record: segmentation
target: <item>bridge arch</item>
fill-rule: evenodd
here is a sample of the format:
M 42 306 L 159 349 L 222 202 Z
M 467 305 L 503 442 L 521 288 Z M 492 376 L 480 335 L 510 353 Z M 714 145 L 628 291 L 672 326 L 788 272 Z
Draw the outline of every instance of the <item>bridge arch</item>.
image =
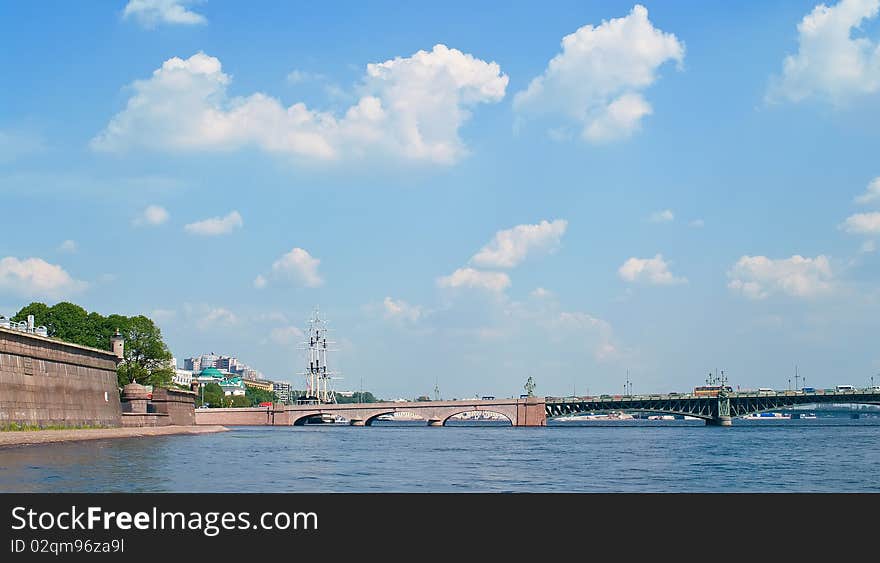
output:
M 446 426 L 450 419 L 455 416 L 462 414 L 475 413 L 490 413 L 502 416 L 512 425 L 515 425 L 515 417 L 511 417 L 510 413 L 500 412 L 504 409 L 492 410 L 485 408 L 478 409 L 469 408 L 455 412 L 449 412 L 442 420 L 442 425 Z

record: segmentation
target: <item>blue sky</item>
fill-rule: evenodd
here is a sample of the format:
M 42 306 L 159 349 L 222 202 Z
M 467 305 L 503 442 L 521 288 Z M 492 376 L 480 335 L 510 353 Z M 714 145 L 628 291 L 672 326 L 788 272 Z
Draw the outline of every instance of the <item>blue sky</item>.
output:
M 519 395 L 528 376 L 534 377 L 539 395 L 621 391 L 628 370 L 635 392 L 682 390 L 701 383 L 709 370 L 724 369 L 734 385 L 786 387 L 796 364 L 809 385 L 864 384 L 880 371 L 880 266 L 875 245 L 880 235 L 880 47 L 879 0 L 852 0 L 824 6 L 811 2 L 546 2 L 403 4 L 394 2 L 299 4 L 136 0 L 114 3 L 5 3 L 0 9 L 0 198 L 5 235 L 0 240 L 0 312 L 10 315 L 32 300 L 71 300 L 99 313 L 147 314 L 156 320 L 177 358 L 208 352 L 235 354 L 270 378 L 298 383 L 303 358 L 296 345 L 310 311 L 319 305 L 335 332 L 340 389 L 364 387 L 386 397 L 430 394 L 437 382 L 444 397 Z

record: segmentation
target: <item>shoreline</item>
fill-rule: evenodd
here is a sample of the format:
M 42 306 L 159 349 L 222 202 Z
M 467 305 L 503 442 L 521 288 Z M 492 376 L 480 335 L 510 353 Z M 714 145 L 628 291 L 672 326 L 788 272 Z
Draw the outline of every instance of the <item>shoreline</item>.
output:
M 0 448 L 70 442 L 119 438 L 131 438 L 190 434 L 190 435 L 223 432 L 229 431 L 228 427 L 217 425 L 209 426 L 174 426 L 152 427 L 129 427 L 90 429 L 75 429 L 24 431 L 8 431 L 0 432 Z

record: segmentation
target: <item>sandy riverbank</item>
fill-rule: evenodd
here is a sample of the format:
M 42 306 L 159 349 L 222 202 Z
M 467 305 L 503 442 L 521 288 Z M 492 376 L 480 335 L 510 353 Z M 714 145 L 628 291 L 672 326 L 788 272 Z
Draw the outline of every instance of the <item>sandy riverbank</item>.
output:
M 20 431 L 8 431 L 0 432 L 0 448 L 6 447 L 88 440 L 119 438 L 128 438 L 188 434 L 200 434 L 222 432 L 229 431 L 225 426 L 174 426 L 135 428 L 74 429 L 62 430 Z

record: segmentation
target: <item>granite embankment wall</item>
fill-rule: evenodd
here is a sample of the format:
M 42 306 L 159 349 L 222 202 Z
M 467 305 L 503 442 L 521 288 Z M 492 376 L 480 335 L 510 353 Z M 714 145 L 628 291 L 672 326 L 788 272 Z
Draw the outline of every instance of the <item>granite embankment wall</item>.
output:
M 192 391 L 162 388 L 157 388 L 150 392 L 144 386 L 137 384 L 128 384 L 123 388 L 122 397 L 122 426 L 129 427 L 191 426 L 195 425 L 194 403 L 196 394 Z
M 121 427 L 121 408 L 117 383 L 116 356 L 110 352 L 68 343 L 34 334 L 0 328 L 0 428 L 13 423 L 38 426 L 94 426 Z

